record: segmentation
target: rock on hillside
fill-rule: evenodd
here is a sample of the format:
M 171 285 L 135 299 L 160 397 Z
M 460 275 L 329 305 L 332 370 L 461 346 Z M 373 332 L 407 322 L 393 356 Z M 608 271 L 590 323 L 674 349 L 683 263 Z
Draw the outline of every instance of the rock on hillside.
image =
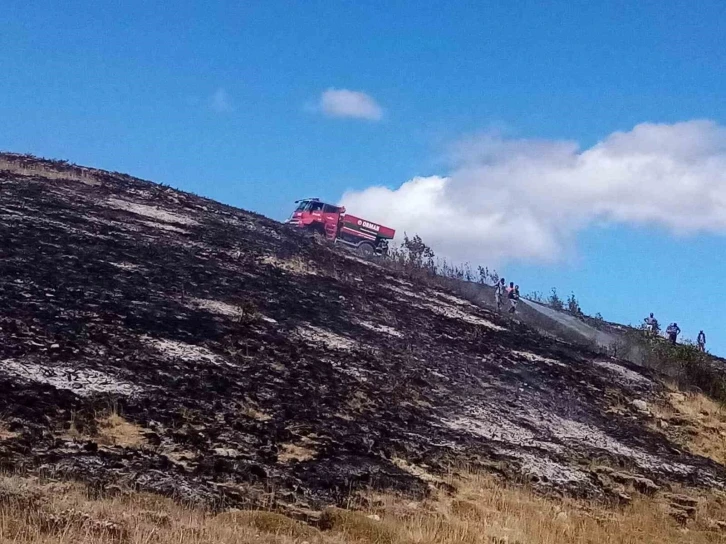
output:
M 101 487 L 128 485 L 193 501 L 238 504 L 276 501 L 301 508 L 341 502 L 361 486 L 423 494 L 429 486 L 444 485 L 438 475 L 460 464 L 486 468 L 542 486 L 594 497 L 617 496 L 623 480 L 634 482 L 645 491 L 674 482 L 723 487 L 726 475 L 721 464 L 682 452 L 651 427 L 646 405 L 663 393 L 658 379 L 642 369 L 545 337 L 450 294 L 404 280 L 384 268 L 311 241 L 264 217 L 131 177 L 6 154 L 0 160 L 0 453 L 4 467 L 76 477 Z

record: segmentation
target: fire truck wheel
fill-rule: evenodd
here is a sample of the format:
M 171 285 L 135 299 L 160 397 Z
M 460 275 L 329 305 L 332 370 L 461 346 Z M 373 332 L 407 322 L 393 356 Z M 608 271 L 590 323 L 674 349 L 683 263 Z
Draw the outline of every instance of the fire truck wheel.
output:
M 372 244 L 366 242 L 359 245 L 357 249 L 357 253 L 362 257 L 369 258 L 373 256 L 375 252 L 375 250 Z
M 319 242 L 323 241 L 325 238 L 325 234 L 322 228 L 318 225 L 311 225 L 305 228 L 306 235 Z

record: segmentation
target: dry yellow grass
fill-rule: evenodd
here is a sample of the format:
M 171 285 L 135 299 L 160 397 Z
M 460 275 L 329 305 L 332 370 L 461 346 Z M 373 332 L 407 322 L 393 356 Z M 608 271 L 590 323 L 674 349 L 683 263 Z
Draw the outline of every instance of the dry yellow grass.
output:
M 268 421 L 273 418 L 268 414 L 260 410 L 251 402 L 246 402 L 248 403 L 240 404 L 240 413 L 245 416 L 258 421 Z
M 726 464 L 726 411 L 723 406 L 701 393 L 685 393 L 675 390 L 670 392 L 666 403 L 656 405 L 653 410 L 657 420 L 658 428 L 680 440 L 687 449 L 695 454 L 710 458 L 719 463 Z
M 7 426 L 6 423 L 1 420 L 0 421 L 0 441 L 7 439 L 13 438 L 17 436 L 17 433 L 10 431 Z
M 0 159 L 0 169 L 27 176 L 41 176 L 47 179 L 72 179 L 90 185 L 101 185 L 94 174 L 86 169 L 81 167 L 69 166 L 65 169 L 61 168 L 57 169 L 50 166 L 45 166 L 40 164 L 28 165 L 23 165 L 17 162 L 4 159 Z
M 454 497 L 439 496 L 436 502 L 429 505 L 428 511 L 419 512 L 403 521 L 414 542 L 467 542 L 563 544 L 576 543 L 698 543 L 726 541 L 719 533 L 717 522 L 726 516 L 726 510 L 723 506 L 709 511 L 700 511 L 683 525 L 670 515 L 670 501 L 665 494 L 654 497 L 637 496 L 630 505 L 622 508 L 607 508 L 601 505 L 570 499 L 555 499 L 543 497 L 520 487 L 503 484 L 486 475 L 472 474 L 452 483 L 458 488 Z M 717 495 L 711 495 L 713 505 Z M 383 510 L 393 507 L 386 505 Z
M 81 485 L 44 483 L 13 476 L 0 478 L 0 542 L 58 544 L 142 543 L 219 544 L 276 543 L 283 544 L 323 542 L 333 544 L 341 542 L 332 538 L 323 539 L 317 530 L 281 515 L 267 512 L 249 513 L 226 513 L 218 516 L 202 510 L 186 508 L 164 498 L 138 493 L 106 499 L 92 500 Z
M 127 420 L 114 409 L 96 417 L 97 432 L 93 435 L 79 430 L 74 416 L 71 417 L 69 428 L 57 433 L 63 438 L 71 440 L 92 440 L 102 445 L 118 446 L 132 448 L 142 448 L 147 442 L 144 436 L 144 429 L 138 425 L 132 423 Z
M 279 258 L 274 256 L 269 255 L 263 257 L 261 260 L 262 264 L 267 264 L 295 275 L 317 275 L 318 272 L 312 262 L 308 261 L 296 256 L 286 259 Z
M 521 487 L 504 485 L 490 476 L 471 474 L 449 480 L 458 490 L 453 496 L 443 494 L 418 502 L 395 496 L 370 494 L 368 501 L 373 507 L 359 511 L 328 508 L 322 512 L 318 529 L 278 513 L 261 511 L 232 511 L 216 515 L 201 509 L 188 508 L 161 497 L 140 493 L 131 493 L 103 499 L 91 499 L 82 485 L 71 483 L 55 483 L 17 476 L 0 476 L 0 542 L 29 543 L 90 544 L 117 542 L 129 543 L 190 544 L 274 543 L 279 544 L 493 544 L 700 544 L 725 542 L 726 500 L 722 494 L 712 493 L 700 500 L 692 517 L 683 525 L 669 515 L 666 496 L 638 497 L 628 507 L 613 509 L 580 501 L 545 498 Z
M 143 433 L 143 429 L 139 426 L 128 421 L 116 412 L 113 412 L 98 421 L 98 436 L 95 438 L 98 443 L 103 444 L 134 448 L 139 448 L 147 443 Z
M 314 458 L 317 453 L 316 449 L 314 447 L 314 443 L 304 440 L 299 444 L 292 443 L 282 444 L 281 447 L 281 451 L 278 455 L 278 459 L 280 462 L 287 463 L 294 461 L 306 461 Z

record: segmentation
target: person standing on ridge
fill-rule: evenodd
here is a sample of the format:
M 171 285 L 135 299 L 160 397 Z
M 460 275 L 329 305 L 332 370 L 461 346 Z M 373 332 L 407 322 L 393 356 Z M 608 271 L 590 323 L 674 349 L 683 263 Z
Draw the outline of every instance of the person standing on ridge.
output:
M 653 313 L 650 313 L 649 317 L 646 317 L 644 320 L 646 326 L 646 330 L 650 333 L 653 334 L 655 331 L 655 326 L 654 326 L 656 321 Z
M 679 335 L 681 331 L 676 322 L 670 324 L 666 330 L 670 343 L 674 345 L 676 344 L 678 333 Z
M 509 292 L 508 297 L 510 302 L 510 306 L 509 313 L 516 314 L 516 309 L 519 298 L 519 286 L 517 285 L 512 288 Z
M 505 279 L 501 277 L 501 280 L 495 284 L 495 298 L 496 308 L 498 312 L 501 311 L 502 302 L 502 298 L 504 294 L 505 288 Z
M 701 352 L 705 352 L 706 337 L 704 331 L 702 330 L 698 333 L 697 342 L 698 347 Z

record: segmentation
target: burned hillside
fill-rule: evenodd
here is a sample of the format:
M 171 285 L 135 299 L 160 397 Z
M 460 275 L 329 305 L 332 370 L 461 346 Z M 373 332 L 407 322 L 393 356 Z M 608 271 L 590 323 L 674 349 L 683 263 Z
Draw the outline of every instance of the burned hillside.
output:
M 303 237 L 270 219 L 128 176 L 5 154 L 0 165 L 0 459 L 6 469 L 74 477 L 106 490 L 125 485 L 206 504 L 270 504 L 302 509 L 341 502 L 363 486 L 422 495 L 450 468 L 465 465 L 532 482 L 537 487 L 590 497 L 626 500 L 625 482 L 646 493 L 675 484 L 723 487 L 726 477 L 722 465 L 688 453 L 657 428 L 648 406 L 665 394 L 660 380 L 646 370 L 547 337 L 446 292 L 410 282 L 387 269 Z M 105 416 L 116 413 L 134 433 L 134 440 L 103 439 Z

